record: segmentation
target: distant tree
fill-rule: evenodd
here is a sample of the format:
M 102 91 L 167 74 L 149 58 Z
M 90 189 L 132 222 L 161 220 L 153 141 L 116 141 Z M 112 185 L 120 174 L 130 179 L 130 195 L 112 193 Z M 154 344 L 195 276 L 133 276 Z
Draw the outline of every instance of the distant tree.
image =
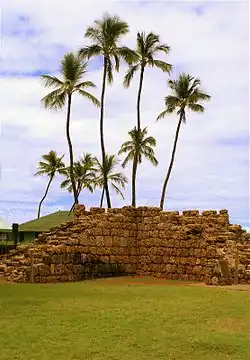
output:
M 170 176 L 174 162 L 175 155 L 178 139 L 180 128 L 182 123 L 186 123 L 186 109 L 190 110 L 194 112 L 198 112 L 203 113 L 205 108 L 199 103 L 202 101 L 206 101 L 210 100 L 210 95 L 204 92 L 200 87 L 201 83 L 200 79 L 193 77 L 189 74 L 181 73 L 176 80 L 169 80 L 168 83 L 172 93 L 165 97 L 165 105 L 166 109 L 160 113 L 156 120 L 166 117 L 164 116 L 168 114 L 173 114 L 175 111 L 179 117 L 174 142 L 171 159 L 166 176 L 163 186 L 162 191 L 160 203 L 160 208 L 163 209 L 167 186 Z
M 100 205 L 101 209 L 103 205 L 105 187 L 104 186 L 104 177 L 106 176 L 108 182 L 118 195 L 124 200 L 124 196 L 120 188 L 125 189 L 125 185 L 126 185 L 128 181 L 125 175 L 120 172 L 116 172 L 116 167 L 119 163 L 118 159 L 112 154 L 113 155 L 105 154 L 104 164 L 97 159 L 99 158 L 95 158 L 95 163 L 97 170 L 96 186 L 100 187 L 102 190 Z
M 124 81 L 124 86 L 129 87 L 134 75 L 138 71 L 140 71 L 139 85 L 137 99 L 137 130 L 141 130 L 140 109 L 141 95 L 145 69 L 147 67 L 156 67 L 164 72 L 171 73 L 172 65 L 160 60 L 155 59 L 155 56 L 157 53 L 164 52 L 167 56 L 171 48 L 166 44 L 160 43 L 159 36 L 151 32 L 146 35 L 144 32 L 138 33 L 137 36 L 137 45 L 133 58 L 132 63 L 129 67 L 129 69 L 125 76 Z
M 77 200 L 80 194 L 83 189 L 86 189 L 93 193 L 95 182 L 97 169 L 95 168 L 95 164 L 94 159 L 90 153 L 84 153 L 82 157 L 78 161 L 74 162 L 73 170 L 74 178 L 76 184 L 77 194 Z M 66 188 L 71 194 L 72 190 L 72 185 L 70 177 L 69 168 L 67 168 L 65 175 L 66 179 L 61 183 L 61 188 Z M 73 210 L 75 203 L 74 201 L 71 211 Z
M 61 175 L 65 173 L 65 166 L 62 160 L 64 156 L 58 157 L 56 152 L 52 150 L 47 154 L 42 155 L 42 157 L 43 161 L 40 161 L 39 164 L 37 171 L 35 174 L 35 176 L 45 175 L 49 177 L 49 180 L 46 188 L 45 193 L 41 200 L 39 204 L 37 218 L 39 219 L 40 218 L 41 208 L 43 202 L 47 196 L 50 186 L 54 178 L 57 173 Z
M 106 154 L 104 136 L 104 115 L 106 83 L 112 84 L 113 80 L 113 72 L 114 66 L 116 71 L 119 71 L 121 58 L 130 64 L 134 59 L 134 53 L 129 48 L 124 46 L 122 48 L 119 44 L 120 39 L 129 32 L 129 25 L 117 16 L 112 16 L 106 13 L 101 20 L 95 20 L 93 26 L 88 27 L 85 33 L 85 37 L 89 39 L 93 42 L 92 45 L 84 47 L 80 51 L 81 57 L 89 59 L 96 56 L 101 56 L 103 60 L 103 68 L 102 89 L 101 96 L 100 119 L 100 135 L 102 158 L 102 165 L 103 167 L 106 160 Z M 108 180 L 104 173 L 104 190 L 106 194 L 107 204 L 108 208 L 111 208 L 110 192 L 109 194 Z
M 125 167 L 129 161 L 133 161 L 132 170 L 132 206 L 136 207 L 136 177 L 138 165 L 142 163 L 143 156 L 155 166 L 159 165 L 158 164 L 153 148 L 156 146 L 156 140 L 151 136 L 147 137 L 147 127 L 141 130 L 137 130 L 135 126 L 135 128 L 129 132 L 130 140 L 123 143 L 120 150 L 118 154 L 127 154 L 127 155 L 121 167 Z
M 66 54 L 65 54 L 61 62 L 61 70 L 62 80 L 61 80 L 54 76 L 46 75 L 41 76 L 44 87 L 53 87 L 55 89 L 47 95 L 41 100 L 44 104 L 46 108 L 62 109 L 67 104 L 67 110 L 66 133 L 69 150 L 70 165 L 69 167 L 70 177 L 74 198 L 74 202 L 78 203 L 77 191 L 74 179 L 73 172 L 74 157 L 73 154 L 73 148 L 70 136 L 70 121 L 72 97 L 74 93 L 76 93 L 86 98 L 94 104 L 94 105 L 99 106 L 99 102 L 93 95 L 86 91 L 86 89 L 95 87 L 94 83 L 90 81 L 84 81 L 87 71 L 87 63 L 82 60 L 79 56 L 71 52 Z

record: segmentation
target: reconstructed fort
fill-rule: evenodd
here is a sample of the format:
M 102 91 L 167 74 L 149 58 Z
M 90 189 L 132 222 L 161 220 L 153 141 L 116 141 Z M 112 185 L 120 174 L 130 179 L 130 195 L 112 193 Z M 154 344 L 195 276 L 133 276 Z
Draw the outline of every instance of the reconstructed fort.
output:
M 200 213 L 196 210 L 177 212 L 162 211 L 158 208 L 150 207 L 124 207 L 120 209 L 108 209 L 92 208 L 88 212 L 83 205 L 78 205 L 75 210 L 74 220 L 63 224 L 59 227 L 51 229 L 49 233 L 40 234 L 33 244 L 19 246 L 0 262 L 0 274 L 4 275 L 9 281 L 18 282 L 54 282 L 77 281 L 109 276 L 140 275 L 145 275 L 177 280 L 199 281 L 214 285 L 238 283 L 250 283 L 250 235 L 243 230 L 240 225 L 230 225 L 227 210 L 214 211 L 210 210 Z

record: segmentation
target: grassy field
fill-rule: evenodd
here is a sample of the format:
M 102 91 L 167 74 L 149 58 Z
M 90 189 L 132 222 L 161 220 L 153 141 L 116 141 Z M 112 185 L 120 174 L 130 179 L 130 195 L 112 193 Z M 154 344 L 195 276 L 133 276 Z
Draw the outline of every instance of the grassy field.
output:
M 250 292 L 191 286 L 155 285 L 135 283 L 121 283 L 109 280 L 88 281 L 90 282 L 41 285 L 37 284 L 32 285 L 0 284 L 0 360 L 46 360 L 50 359 L 65 360 L 81 359 L 104 360 L 159 360 L 250 360 Z

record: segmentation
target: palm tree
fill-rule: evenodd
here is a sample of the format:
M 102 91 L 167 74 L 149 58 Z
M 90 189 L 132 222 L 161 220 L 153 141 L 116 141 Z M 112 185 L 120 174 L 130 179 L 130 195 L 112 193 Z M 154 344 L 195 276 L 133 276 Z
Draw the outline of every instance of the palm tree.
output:
M 137 130 L 140 130 L 141 126 L 140 113 L 140 107 L 142 88 L 143 81 L 145 68 L 148 66 L 158 68 L 164 72 L 171 73 L 172 65 L 160 60 L 154 58 L 157 53 L 164 52 L 167 56 L 171 48 L 166 44 L 160 43 L 159 36 L 151 32 L 147 35 L 143 32 L 137 34 L 137 46 L 134 52 L 134 59 L 133 63 L 129 67 L 129 69 L 125 76 L 124 81 L 124 86 L 129 87 L 134 75 L 138 71 L 140 71 L 139 85 L 138 89 L 137 102 Z
M 102 161 L 103 167 L 106 158 L 106 154 L 104 136 L 104 114 L 106 83 L 112 84 L 113 80 L 113 69 L 119 72 L 120 62 L 121 58 L 130 64 L 134 59 L 134 53 L 128 47 L 122 46 L 119 43 L 122 36 L 126 35 L 129 31 L 129 25 L 118 16 L 112 16 L 106 13 L 101 20 L 96 20 L 93 26 L 88 27 L 85 33 L 85 37 L 89 39 L 94 43 L 81 49 L 79 52 L 83 58 L 89 59 L 96 56 L 101 56 L 103 61 L 103 67 L 102 86 L 101 97 L 100 120 L 100 137 L 102 157 Z M 104 173 L 104 188 L 106 195 L 107 205 L 110 209 L 111 203 L 108 184 L 108 180 Z
M 119 154 L 128 153 L 121 167 L 125 167 L 129 161 L 133 161 L 132 172 L 132 206 L 136 207 L 136 177 L 138 164 L 142 164 L 142 158 L 144 157 L 150 161 L 154 166 L 158 166 L 158 162 L 155 156 L 154 150 L 155 149 L 151 148 L 156 146 L 156 140 L 151 136 L 147 137 L 147 128 L 140 130 L 135 128 L 129 132 L 130 140 L 122 144 Z
M 52 75 L 45 75 L 41 76 L 44 87 L 53 87 L 55 89 L 47 95 L 41 100 L 44 104 L 46 108 L 53 108 L 57 110 L 63 108 L 67 103 L 67 110 L 66 133 L 69 150 L 70 165 L 69 169 L 70 173 L 70 180 L 71 180 L 75 203 L 77 203 L 77 191 L 74 179 L 73 168 L 74 161 L 73 152 L 73 148 L 70 136 L 70 122 L 71 106 L 73 93 L 76 93 L 86 98 L 94 104 L 94 105 L 99 106 L 99 101 L 85 89 L 96 87 L 93 82 L 84 80 L 87 72 L 87 63 L 82 61 L 80 57 L 71 52 L 66 54 L 65 54 L 61 62 L 61 70 L 62 80 Z
M 46 197 L 48 193 L 51 184 L 57 172 L 59 174 L 64 174 L 65 172 L 65 166 L 62 160 L 64 156 L 58 157 L 56 152 L 52 150 L 47 154 L 42 155 L 42 159 L 45 161 L 40 161 L 39 164 L 37 171 L 35 174 L 35 176 L 45 175 L 49 176 L 49 180 L 46 188 L 45 193 L 41 200 L 39 204 L 37 218 L 39 219 L 40 218 L 41 208 L 42 204 Z
M 81 157 L 79 161 L 74 162 L 73 172 L 74 174 L 74 178 L 76 185 L 77 193 L 77 197 L 78 199 L 80 194 L 83 189 L 87 189 L 92 193 L 94 189 L 95 183 L 96 174 L 97 170 L 94 165 L 94 159 L 91 154 L 87 153 L 83 153 L 83 157 Z M 65 174 L 66 179 L 61 183 L 61 188 L 67 188 L 67 189 L 71 194 L 72 190 L 72 184 L 70 179 L 70 175 L 69 168 L 67 168 Z M 74 207 L 75 203 L 76 202 L 74 202 L 72 207 L 70 211 L 72 211 Z
M 125 175 L 120 172 L 116 172 L 115 169 L 116 167 L 119 163 L 118 159 L 113 155 L 105 154 L 104 164 L 97 159 L 99 158 L 95 158 L 95 163 L 97 170 L 96 186 L 100 187 L 102 189 L 102 193 L 100 202 L 100 206 L 102 209 L 103 204 L 105 187 L 104 186 L 104 177 L 106 176 L 108 182 L 118 195 L 122 197 L 124 200 L 124 196 L 122 192 L 119 187 L 123 188 L 124 189 L 128 181 Z
M 178 125 L 177 126 L 171 158 L 169 166 L 163 186 L 162 191 L 160 203 L 160 208 L 163 209 L 167 186 L 170 176 L 174 162 L 175 155 L 177 144 L 180 128 L 182 123 L 186 123 L 186 109 L 190 110 L 194 112 L 198 112 L 203 113 L 205 108 L 198 102 L 210 100 L 210 95 L 204 92 L 200 87 L 201 83 L 200 79 L 193 77 L 189 74 L 181 73 L 176 80 L 169 80 L 168 84 L 172 92 L 172 94 L 165 97 L 165 103 L 166 109 L 160 113 L 156 120 L 166 117 L 164 116 L 168 114 L 173 114 L 175 111 L 179 117 Z

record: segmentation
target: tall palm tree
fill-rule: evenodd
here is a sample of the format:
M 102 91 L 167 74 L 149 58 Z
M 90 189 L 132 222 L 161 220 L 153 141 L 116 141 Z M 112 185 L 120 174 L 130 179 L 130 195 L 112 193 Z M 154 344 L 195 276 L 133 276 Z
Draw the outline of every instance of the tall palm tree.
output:
M 132 206 L 136 207 L 136 177 L 138 165 L 142 163 L 142 158 L 144 157 L 151 162 L 154 166 L 158 166 L 158 162 L 155 156 L 154 149 L 152 148 L 156 146 L 156 140 L 151 136 L 147 137 L 147 128 L 140 130 L 135 128 L 129 132 L 130 140 L 123 143 L 119 152 L 119 156 L 121 154 L 128 153 L 121 167 L 125 167 L 129 161 L 133 161 L 132 172 Z
M 182 123 L 186 123 L 186 109 L 190 110 L 194 112 L 198 112 L 203 113 L 205 108 L 199 102 L 210 100 L 210 96 L 206 93 L 200 88 L 201 84 L 200 79 L 194 77 L 188 74 L 181 73 L 176 80 L 169 80 L 168 83 L 172 93 L 165 98 L 165 103 L 166 109 L 158 115 L 157 120 L 164 118 L 168 114 L 173 114 L 175 111 L 179 117 L 172 152 L 171 159 L 163 186 L 162 191 L 161 197 L 160 204 L 161 209 L 163 209 L 167 186 L 170 176 L 174 162 L 175 155 L 177 144 L 180 128 Z
M 137 44 L 136 49 L 134 52 L 134 59 L 133 63 L 129 67 L 129 69 L 125 76 L 124 81 L 124 86 L 129 87 L 134 75 L 138 71 L 140 71 L 139 85 L 138 89 L 137 102 L 137 130 L 140 130 L 141 126 L 140 113 L 140 107 L 142 88 L 144 76 L 145 68 L 148 66 L 157 68 L 161 70 L 170 74 L 172 67 L 172 65 L 160 60 L 155 59 L 156 54 L 160 52 L 164 52 L 167 56 L 171 48 L 166 44 L 160 43 L 159 36 L 151 32 L 146 35 L 144 32 L 138 32 L 137 37 Z
M 118 73 L 120 65 L 120 58 L 131 64 L 134 59 L 134 53 L 128 47 L 120 46 L 120 39 L 129 32 L 129 25 L 118 16 L 112 16 L 106 13 L 101 20 L 96 20 L 92 26 L 88 27 L 85 33 L 85 37 L 91 40 L 92 44 L 81 49 L 79 52 L 82 57 L 89 59 L 96 56 L 102 57 L 103 65 L 102 87 L 101 96 L 100 121 L 100 137 L 102 157 L 102 163 L 104 164 L 106 157 L 104 134 L 104 113 L 105 99 L 106 83 L 112 84 L 113 80 L 113 71 L 114 67 Z M 106 195 L 107 205 L 110 209 L 111 203 L 108 184 L 108 180 L 104 173 L 104 188 Z
M 118 159 L 113 155 L 105 154 L 104 164 L 97 159 L 99 158 L 95 158 L 95 163 L 97 170 L 96 186 L 100 187 L 102 189 L 102 193 L 100 203 L 100 207 L 104 206 L 103 205 L 105 187 L 104 189 L 104 177 L 106 176 L 108 182 L 118 195 L 122 197 L 122 199 L 124 199 L 124 195 L 120 189 L 120 186 L 123 190 L 128 181 L 125 175 L 120 172 L 116 172 L 116 167 L 119 163 Z
M 88 190 L 92 193 L 94 189 L 97 169 L 95 167 L 94 159 L 90 153 L 84 153 L 82 157 L 78 161 L 74 162 L 73 170 L 74 174 L 74 179 L 76 184 L 77 194 L 77 199 L 84 188 Z M 67 168 L 65 174 L 66 179 L 61 183 L 61 188 L 66 188 L 71 194 L 72 190 L 72 184 L 71 182 L 69 168 Z M 72 207 L 70 211 L 74 209 L 75 201 Z
M 62 108 L 67 104 L 67 110 L 66 133 L 69 151 L 70 165 L 69 169 L 75 203 L 78 203 L 77 195 L 77 191 L 74 179 L 73 168 L 74 161 L 73 148 L 70 136 L 70 121 L 72 97 L 74 93 L 76 93 L 86 98 L 94 104 L 94 105 L 99 106 L 99 101 L 85 89 L 96 87 L 92 81 L 84 81 L 87 73 L 87 63 L 80 58 L 78 54 L 76 55 L 71 52 L 66 54 L 65 54 L 61 62 L 61 70 L 62 80 L 52 75 L 45 75 L 41 76 L 42 81 L 44 86 L 54 88 L 54 90 L 48 94 L 41 100 L 44 104 L 46 108 L 53 108 L 57 110 Z
M 57 153 L 52 150 L 47 154 L 42 155 L 42 157 L 43 161 L 40 161 L 39 164 L 37 171 L 34 176 L 43 175 L 49 176 L 49 179 L 44 195 L 41 200 L 39 204 L 37 218 L 39 219 L 40 218 L 41 208 L 42 204 L 46 197 L 48 193 L 51 184 L 57 172 L 59 174 L 64 174 L 65 172 L 65 166 L 62 160 L 64 156 L 58 157 Z

